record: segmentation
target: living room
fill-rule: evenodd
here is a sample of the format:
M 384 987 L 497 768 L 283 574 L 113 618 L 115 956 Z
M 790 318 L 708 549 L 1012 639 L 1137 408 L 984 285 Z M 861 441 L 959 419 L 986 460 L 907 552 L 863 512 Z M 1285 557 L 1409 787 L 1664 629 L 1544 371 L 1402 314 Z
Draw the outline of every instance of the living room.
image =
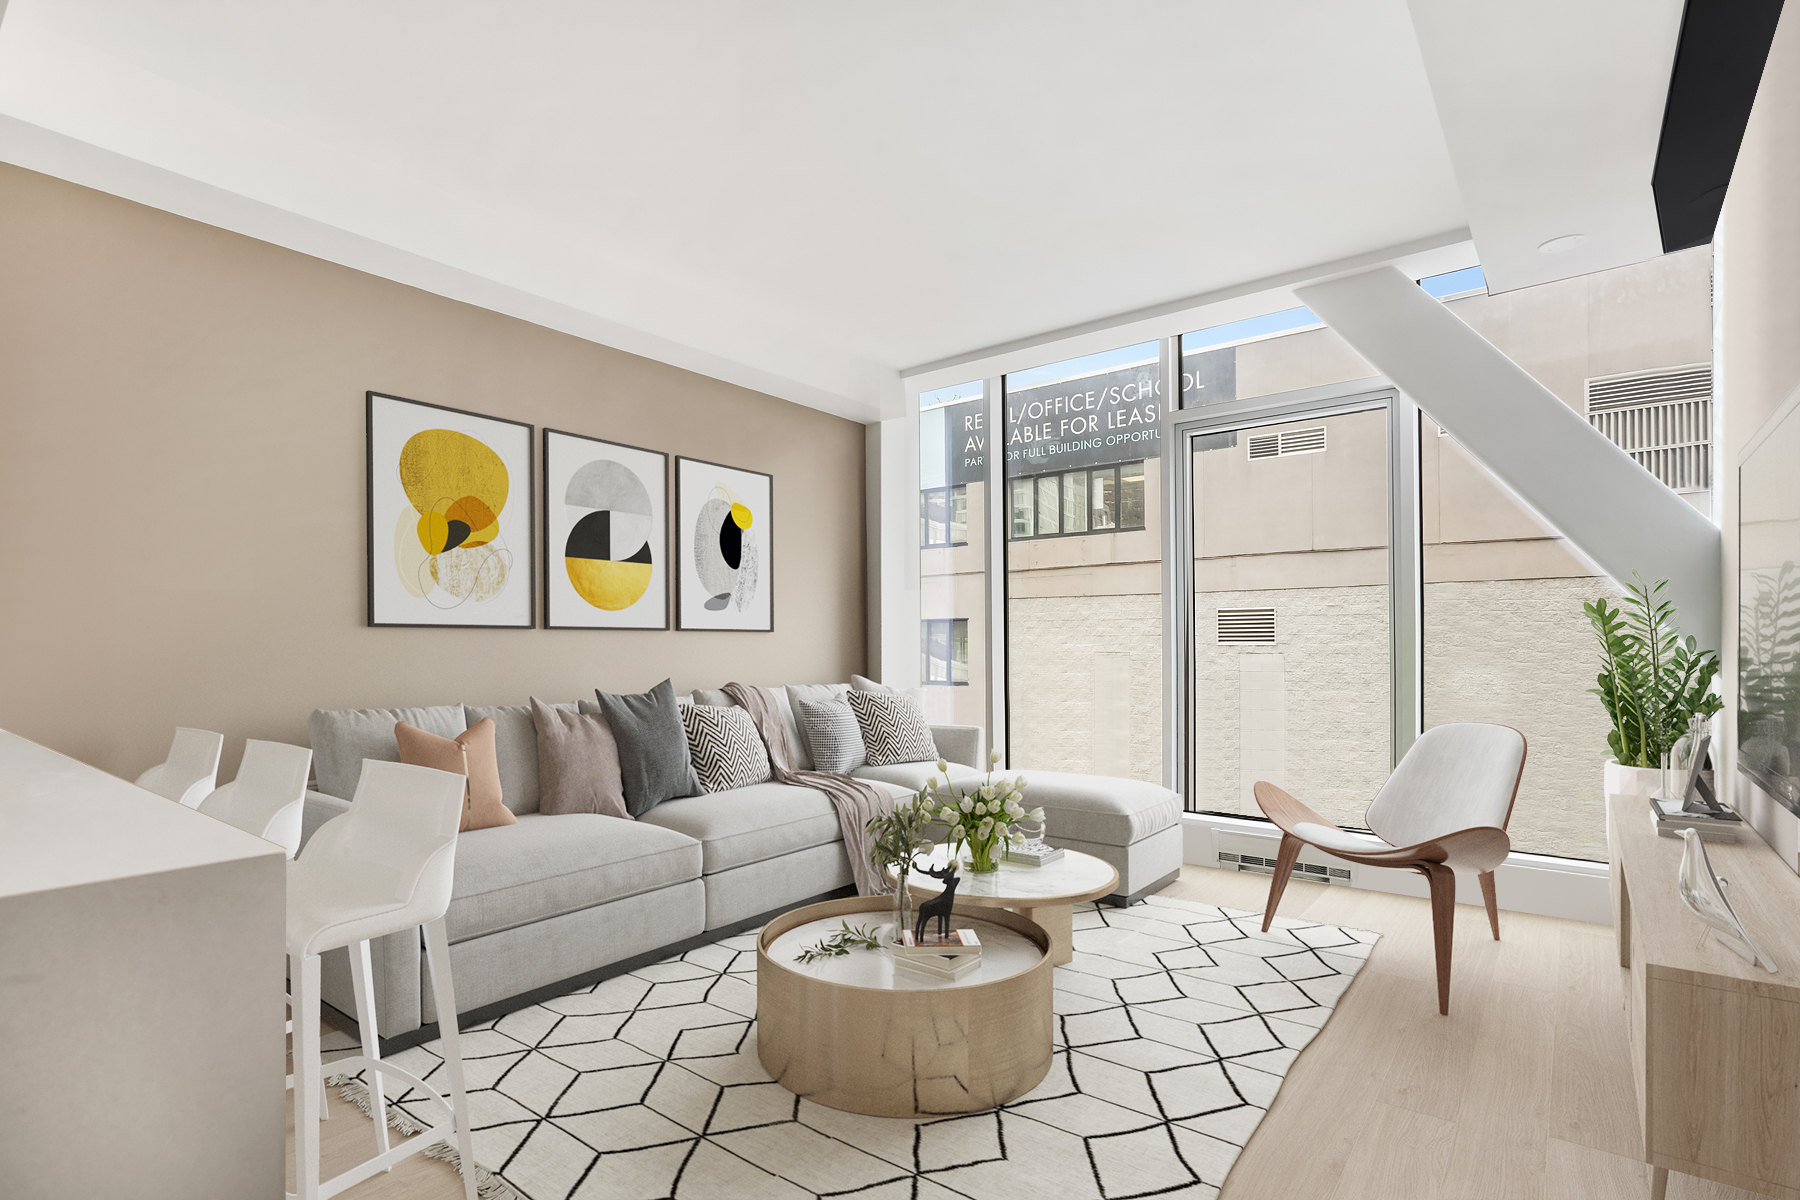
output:
M 10 1196 L 689 1197 L 716 1196 L 1800 1196 L 1791 1022 L 1800 947 L 1783 915 L 1800 894 L 1800 721 L 1791 684 L 1800 283 L 1800 26 L 1780 6 L 1347 4 L 1077 6 L 332 6 L 309 14 L 200 1 L 168 11 L 99 0 L 0 0 L 0 470 L 8 499 L 0 722 L 1 1191 Z

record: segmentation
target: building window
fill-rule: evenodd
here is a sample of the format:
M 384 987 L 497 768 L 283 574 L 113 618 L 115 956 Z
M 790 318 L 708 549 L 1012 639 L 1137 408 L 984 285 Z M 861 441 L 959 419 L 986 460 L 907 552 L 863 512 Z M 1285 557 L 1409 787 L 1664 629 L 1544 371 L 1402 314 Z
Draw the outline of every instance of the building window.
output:
M 968 619 L 930 619 L 922 622 L 922 680 L 926 685 L 966 686 L 969 681 Z
M 1144 465 L 1142 461 L 1115 466 L 1084 469 L 1010 480 L 1011 540 L 1015 540 L 1144 529 Z
M 921 545 L 926 548 L 967 545 L 967 497 L 965 484 L 947 488 L 928 489 L 921 492 Z

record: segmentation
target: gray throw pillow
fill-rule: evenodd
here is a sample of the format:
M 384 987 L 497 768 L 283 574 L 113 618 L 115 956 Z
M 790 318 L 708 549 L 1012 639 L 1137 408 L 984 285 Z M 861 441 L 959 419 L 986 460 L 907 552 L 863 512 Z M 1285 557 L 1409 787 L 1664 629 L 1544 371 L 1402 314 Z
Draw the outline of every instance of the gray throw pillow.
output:
M 623 788 L 618 747 L 605 718 L 545 704 L 533 697 L 530 706 L 536 741 L 536 776 L 539 792 L 539 811 L 547 815 L 586 813 L 629 818 Z
M 617 744 L 624 795 L 630 816 L 639 817 L 665 800 L 703 794 L 693 767 L 687 738 L 670 680 L 665 680 L 646 694 L 616 695 L 596 690 L 597 702 Z
M 868 765 L 875 766 L 922 762 L 935 762 L 939 757 L 934 740 L 921 712 L 909 698 L 891 691 L 877 692 L 853 690 L 847 698 L 863 741 Z
M 856 718 L 847 702 L 797 700 L 795 704 L 799 724 L 809 745 L 814 770 L 826 772 L 846 773 L 866 763 L 866 752 Z
M 768 781 L 772 773 L 770 760 L 753 718 L 747 710 L 738 707 L 691 704 L 680 707 L 692 761 L 701 786 L 708 793 L 717 793 Z

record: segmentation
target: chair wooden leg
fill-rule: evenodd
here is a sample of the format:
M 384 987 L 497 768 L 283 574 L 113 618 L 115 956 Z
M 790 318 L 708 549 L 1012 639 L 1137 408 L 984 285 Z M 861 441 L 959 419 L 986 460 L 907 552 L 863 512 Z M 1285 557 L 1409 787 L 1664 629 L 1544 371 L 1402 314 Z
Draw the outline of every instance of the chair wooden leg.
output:
M 351 966 L 354 997 L 363 1056 L 372 1061 L 365 1073 L 378 1154 L 385 1154 L 389 1149 L 388 1119 L 382 1077 L 378 1065 L 380 1058 L 379 1037 L 372 983 L 372 969 L 369 940 L 362 940 L 347 947 Z
M 1455 875 L 1453 870 L 1440 864 L 1427 864 L 1418 868 L 1428 879 L 1431 900 L 1440 1014 L 1448 1016 L 1454 928 Z
M 460 1033 L 449 958 L 446 921 L 441 918 L 424 926 L 426 952 L 439 1024 L 444 1062 L 449 1079 L 457 1145 L 467 1200 L 478 1200 L 475 1179 L 476 1165 L 472 1147 L 471 1118 L 460 1049 Z
M 1494 873 L 1490 871 L 1479 873 L 1479 880 L 1492 934 L 1494 940 L 1500 940 L 1500 931 L 1498 917 Z
M 1281 840 L 1275 872 L 1272 878 L 1262 929 L 1268 931 L 1303 844 L 1299 839 L 1290 834 L 1284 833 Z

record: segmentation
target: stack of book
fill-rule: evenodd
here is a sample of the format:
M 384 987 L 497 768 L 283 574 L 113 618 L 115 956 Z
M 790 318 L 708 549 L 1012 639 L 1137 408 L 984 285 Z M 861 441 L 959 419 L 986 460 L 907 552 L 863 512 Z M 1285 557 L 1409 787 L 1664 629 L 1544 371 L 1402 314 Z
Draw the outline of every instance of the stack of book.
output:
M 1035 867 L 1048 865 L 1061 859 L 1064 855 L 1063 849 L 1046 845 L 1030 846 L 1009 847 L 1005 852 L 1004 861 L 1010 864 Z
M 981 946 L 974 929 L 954 929 L 945 939 L 930 934 L 924 941 L 915 940 L 912 930 L 903 931 L 901 942 L 891 948 L 896 968 L 935 980 L 958 980 L 979 968 L 981 959 Z
M 1742 819 L 1735 813 L 1721 806 L 1703 811 L 1686 811 L 1681 800 L 1651 798 L 1649 802 L 1655 828 L 1660 836 L 1679 837 L 1683 829 L 1692 828 L 1699 833 L 1703 841 L 1734 842 L 1739 840 Z

